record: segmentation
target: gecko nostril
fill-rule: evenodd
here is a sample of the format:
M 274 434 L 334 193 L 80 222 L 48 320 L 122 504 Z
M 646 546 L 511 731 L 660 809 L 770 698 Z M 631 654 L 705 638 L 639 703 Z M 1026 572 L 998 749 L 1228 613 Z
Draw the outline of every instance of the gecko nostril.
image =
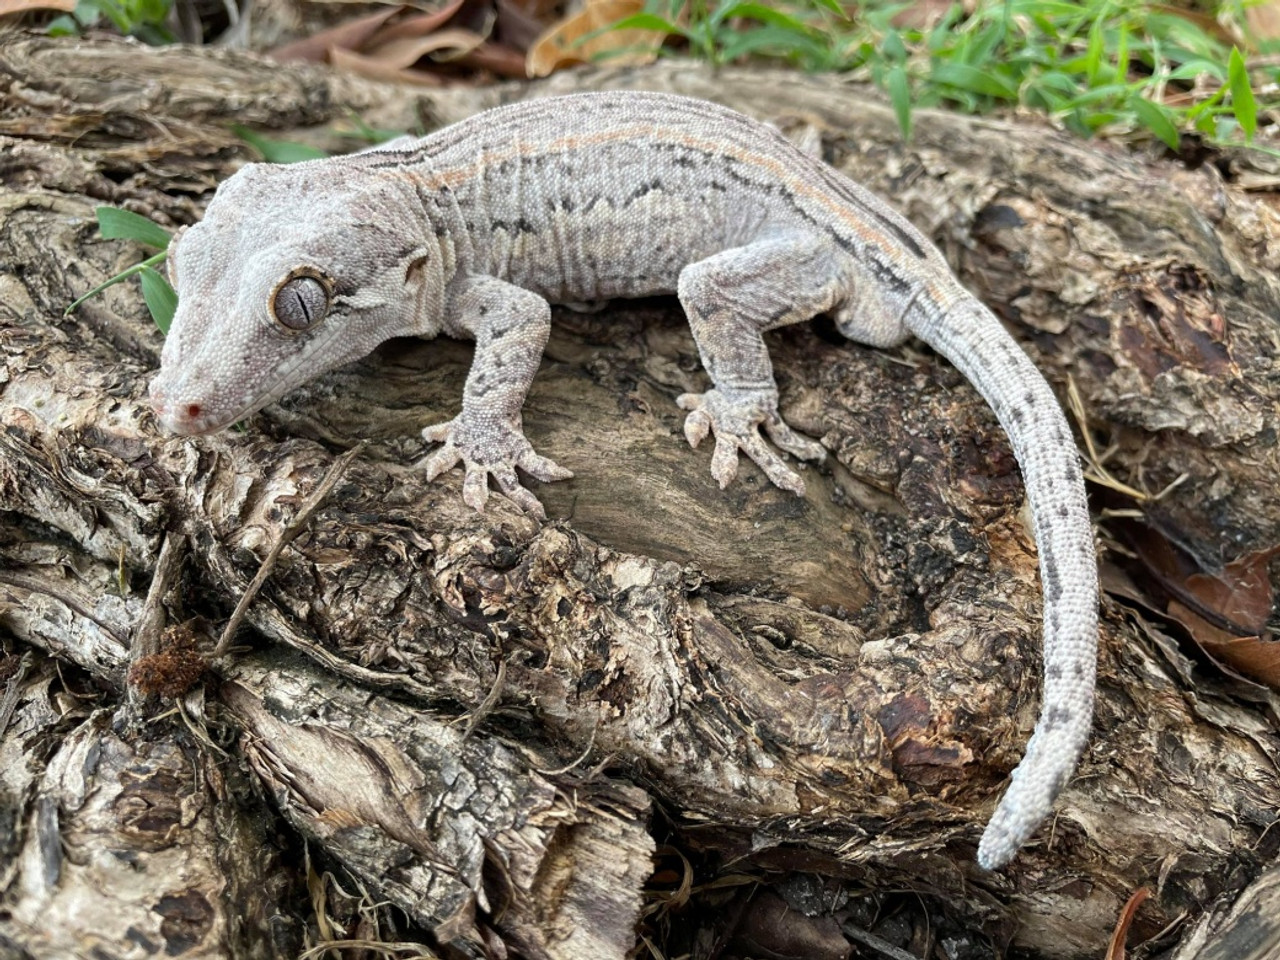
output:
M 185 411 L 187 418 L 191 420 L 196 420 L 202 415 L 202 408 L 200 404 L 196 403 L 191 403 L 186 406 Z

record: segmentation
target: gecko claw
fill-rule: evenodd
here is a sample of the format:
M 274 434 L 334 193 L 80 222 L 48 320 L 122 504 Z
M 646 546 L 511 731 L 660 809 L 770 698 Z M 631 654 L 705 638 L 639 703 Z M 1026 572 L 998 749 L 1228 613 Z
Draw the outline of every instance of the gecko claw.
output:
M 684 425 L 684 434 L 691 447 L 696 448 L 709 433 L 714 432 L 716 440 L 711 466 L 711 474 L 723 490 L 737 474 L 739 452 L 744 453 L 753 460 L 777 487 L 802 496 L 805 489 L 803 480 L 766 444 L 759 431 L 762 427 L 772 442 L 781 449 L 801 459 L 820 460 L 826 453 L 820 445 L 797 434 L 783 421 L 777 410 L 777 395 L 772 390 L 721 390 L 717 388 L 702 394 L 683 394 L 677 398 L 678 407 L 689 412 Z
M 522 485 L 516 471 L 517 467 L 536 479 L 545 482 L 571 478 L 573 473 L 534 451 L 517 423 L 496 425 L 487 421 L 476 428 L 469 426 L 464 415 L 449 421 L 422 429 L 423 439 L 429 443 L 440 443 L 441 447 L 419 461 L 429 482 L 461 463 L 465 471 L 462 495 L 463 503 L 482 513 L 490 495 L 489 480 L 492 476 L 501 492 L 525 513 L 539 520 L 546 520 L 546 512 L 537 497 Z

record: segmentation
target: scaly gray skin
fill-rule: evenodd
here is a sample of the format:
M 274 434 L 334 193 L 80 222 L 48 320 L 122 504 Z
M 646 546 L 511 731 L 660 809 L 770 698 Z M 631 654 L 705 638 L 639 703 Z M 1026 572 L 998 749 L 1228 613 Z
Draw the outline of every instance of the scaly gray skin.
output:
M 289 166 L 249 165 L 220 186 L 204 218 L 170 246 L 169 269 L 181 299 L 151 391 L 160 421 L 173 432 L 192 435 L 226 427 L 322 373 L 365 354 L 386 338 L 407 335 L 473 337 L 478 345 L 457 418 L 422 431 L 438 448 L 424 463 L 431 479 L 462 461 L 465 503 L 483 509 L 491 475 L 504 493 L 529 513 L 543 518 L 541 503 L 517 479 L 516 467 L 545 482 L 572 474 L 533 450 L 522 431 L 521 408 L 548 336 L 551 304 L 677 292 L 714 389 L 679 397 L 691 446 L 714 433 L 711 472 L 723 488 L 736 474 L 739 451 L 748 454 L 778 486 L 802 495 L 803 481 L 762 439 L 801 459 L 820 460 L 824 450 L 784 424 L 762 332 L 828 312 L 846 337 L 882 348 L 916 335 L 956 365 L 991 405 L 1011 440 L 1032 506 L 1044 593 L 1044 706 L 1026 754 L 981 840 L 977 859 L 987 869 L 1004 865 L 1037 828 L 1073 771 L 1090 729 L 1095 674 L 1097 571 L 1081 472 L 1070 431 L 1050 387 L 991 313 L 961 287 L 934 246 L 887 205 L 760 123 L 709 102 L 650 93 L 599 93 L 527 102 L 492 110 L 415 142 Z

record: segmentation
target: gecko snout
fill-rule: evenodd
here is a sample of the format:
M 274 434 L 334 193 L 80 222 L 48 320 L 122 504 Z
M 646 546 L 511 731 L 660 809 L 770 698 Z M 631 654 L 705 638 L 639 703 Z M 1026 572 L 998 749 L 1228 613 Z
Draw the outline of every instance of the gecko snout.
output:
M 182 435 L 191 435 L 209 432 L 214 426 L 204 404 L 195 399 L 170 396 L 157 376 L 149 385 L 149 397 L 151 405 L 163 427 L 170 432 Z

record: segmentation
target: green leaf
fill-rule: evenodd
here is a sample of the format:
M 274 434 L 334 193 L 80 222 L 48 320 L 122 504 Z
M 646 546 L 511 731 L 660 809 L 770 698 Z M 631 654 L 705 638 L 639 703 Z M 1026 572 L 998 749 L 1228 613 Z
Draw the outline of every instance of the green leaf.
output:
M 1178 151 L 1180 140 L 1178 130 L 1171 116 L 1171 111 L 1165 106 L 1135 94 L 1129 101 L 1128 105 L 1134 112 L 1142 125 L 1174 151 Z
M 1064 108 L 1070 109 L 1103 103 L 1114 100 L 1127 100 L 1131 91 L 1128 85 L 1122 84 L 1107 84 L 1084 90 L 1064 104 Z
M 612 30 L 639 29 L 652 30 L 675 35 L 688 36 L 687 32 L 682 28 L 674 23 L 656 14 L 645 12 L 628 16 L 610 25 L 607 29 Z
M 843 20 L 849 20 L 849 15 L 840 4 L 837 0 L 813 0 L 816 4 L 826 9 L 838 17 Z
M 1116 63 L 1114 75 L 1115 82 L 1124 82 L 1128 79 L 1130 62 L 1129 39 L 1129 32 L 1127 26 L 1122 23 L 1119 29 L 1116 51 Z
M 1224 84 L 1211 96 L 1186 110 L 1183 117 L 1185 122 L 1195 122 L 1197 128 L 1205 132 L 1206 128 L 1201 127 L 1201 121 L 1213 116 L 1209 111 L 1223 99 L 1228 86 Z
M 1085 56 L 1084 69 L 1087 79 L 1091 85 L 1096 82 L 1101 65 L 1103 50 L 1103 42 L 1102 23 L 1101 19 L 1094 19 L 1089 32 L 1088 46 Z
M 1051 70 L 1037 76 L 1024 86 L 1023 94 L 1029 104 L 1039 102 L 1049 113 L 1056 113 L 1069 108 L 1070 101 L 1079 93 L 1079 85 L 1076 80 L 1064 73 Z
M 812 33 L 813 28 L 799 20 L 780 11 L 749 0 L 744 2 L 732 3 L 720 8 L 718 15 L 721 20 L 733 17 L 749 18 L 801 33 Z
M 106 239 L 126 239 L 135 241 L 160 250 L 166 250 L 172 236 L 169 231 L 148 219 L 134 212 L 107 206 L 98 206 L 95 210 L 101 236 Z
M 1002 20 L 992 22 L 980 30 L 974 37 L 967 49 L 965 58 L 968 63 L 979 68 L 987 66 L 999 58 L 994 55 L 1004 41 L 1007 33 L 1006 25 Z
M 46 34 L 52 37 L 79 36 L 81 32 L 80 24 L 71 16 L 67 14 L 57 16 L 46 25 Z
M 69 316 L 83 303 L 111 286 L 121 282 L 149 267 L 161 264 L 166 260 L 166 253 L 160 252 L 139 263 L 132 266 L 106 280 L 82 295 L 69 305 L 64 311 L 64 316 Z
M 139 271 L 143 296 L 150 313 L 161 332 L 167 335 L 178 303 L 178 298 L 176 293 L 168 282 L 161 274 L 151 267 L 144 267 Z
M 1257 108 L 1244 60 L 1238 48 L 1233 45 L 1228 64 L 1228 83 L 1231 94 L 1233 111 L 1247 142 L 1252 139 L 1257 127 Z
M 883 37 L 880 46 L 881 57 L 891 62 L 900 62 L 905 60 L 907 56 L 907 51 L 901 36 L 897 30 L 892 30 Z
M 993 97 L 1009 100 L 1017 100 L 1017 88 L 999 75 L 967 64 L 946 62 L 935 64 L 930 79 L 935 83 L 950 85 L 958 89 Z
M 267 162 L 286 164 L 325 158 L 329 156 L 327 152 L 312 146 L 292 141 L 280 140 L 266 137 L 240 125 L 233 125 L 232 129 L 234 133 L 259 152 Z
M 770 51 L 812 58 L 821 57 L 826 51 L 819 41 L 807 35 L 799 35 L 788 29 L 775 26 L 765 26 L 742 31 L 730 36 L 721 47 L 720 55 L 727 63 L 741 56 L 762 51 Z
M 1168 79 L 1174 81 L 1195 80 L 1203 75 L 1211 76 L 1220 83 L 1226 79 L 1226 74 L 1221 65 L 1212 61 L 1197 58 L 1186 62 L 1177 67 L 1169 73 Z
M 911 134 L 911 94 L 908 75 L 903 64 L 897 63 L 890 70 L 886 79 L 887 90 L 901 130 L 904 141 L 909 141 Z

